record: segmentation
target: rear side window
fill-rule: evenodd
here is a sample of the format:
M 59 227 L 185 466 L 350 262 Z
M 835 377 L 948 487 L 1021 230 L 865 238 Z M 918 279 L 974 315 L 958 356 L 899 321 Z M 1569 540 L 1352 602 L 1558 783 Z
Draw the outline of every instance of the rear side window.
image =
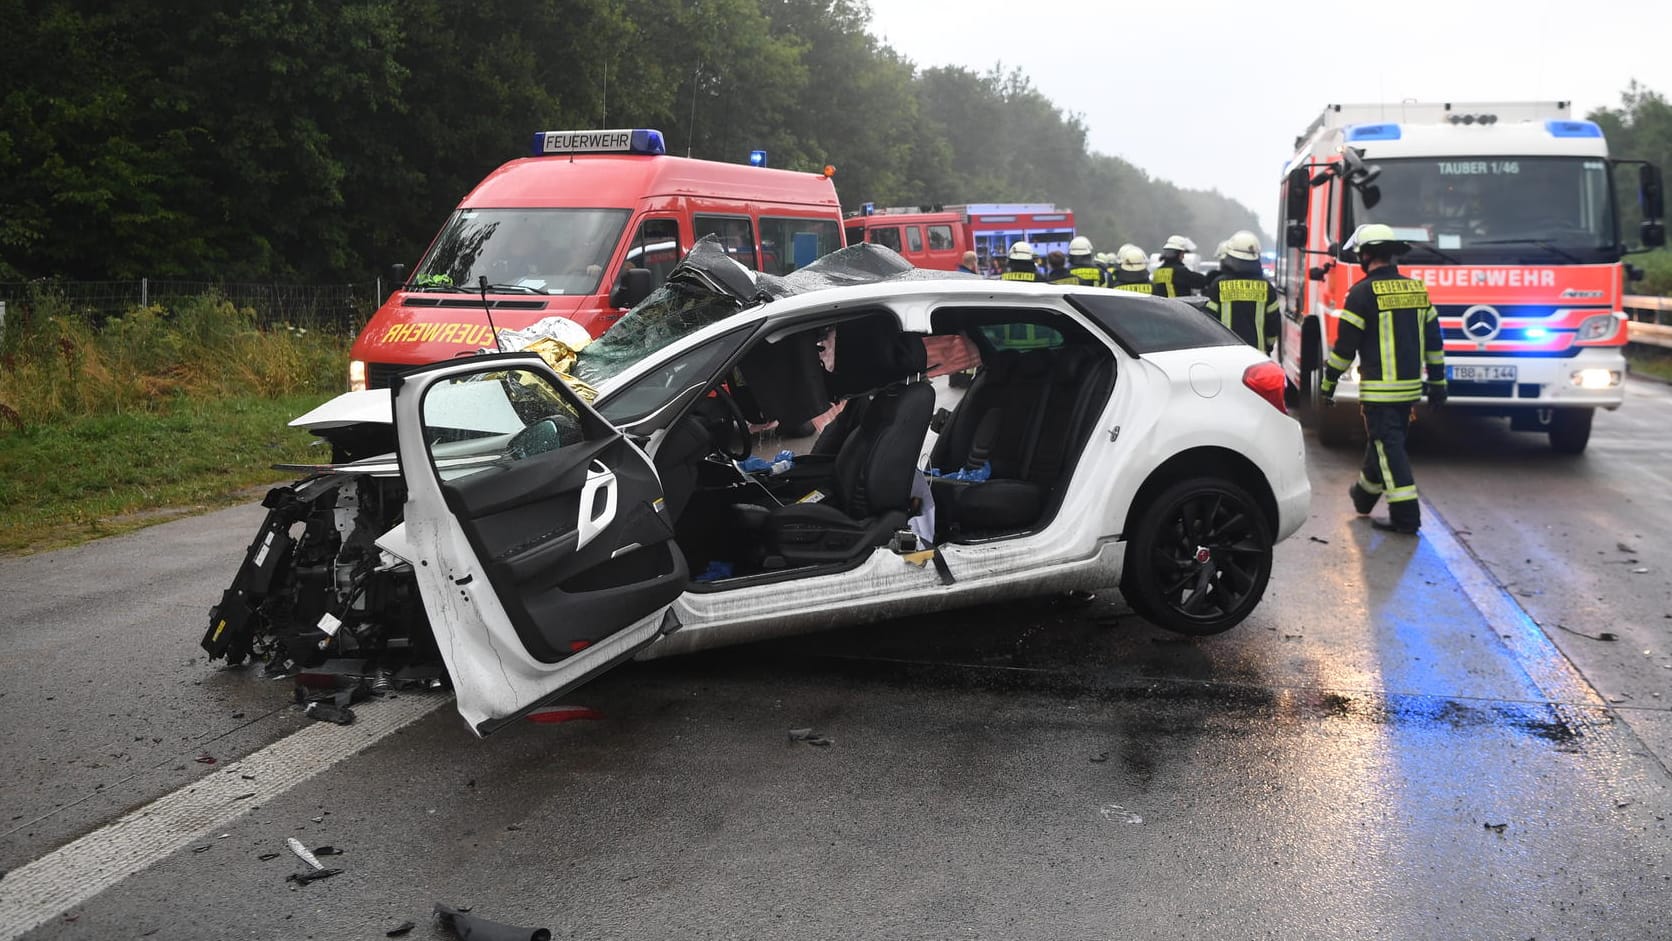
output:
M 756 256 L 753 226 L 747 217 L 734 217 L 697 214 L 694 218 L 695 236 L 697 240 L 708 234 L 718 235 L 730 257 L 749 268 L 759 270 Z
M 1067 294 L 1068 302 L 1093 320 L 1129 352 L 1138 355 L 1175 350 L 1239 345 L 1242 341 L 1218 321 L 1180 301 L 1140 296 L 1126 292 L 1092 292 Z
M 923 251 L 923 242 L 921 230 L 918 226 L 908 226 L 906 229 L 907 243 L 911 251 L 915 253 Z
M 889 248 L 897 252 L 901 251 L 902 246 L 899 226 L 888 226 L 871 228 L 869 241 Z
M 846 228 L 846 245 L 851 246 L 860 244 L 865 241 L 865 229 L 860 226 Z
M 1058 348 L 1065 342 L 1062 334 L 1050 327 L 1032 323 L 1008 323 L 981 326 L 981 330 L 993 347 L 999 350 L 1028 350 Z
M 833 220 L 761 216 L 760 222 L 761 248 L 761 272 L 780 275 L 788 274 L 839 248 L 839 225 Z
M 950 250 L 955 246 L 951 227 L 946 225 L 930 225 L 928 229 L 928 244 L 930 249 L 938 251 Z

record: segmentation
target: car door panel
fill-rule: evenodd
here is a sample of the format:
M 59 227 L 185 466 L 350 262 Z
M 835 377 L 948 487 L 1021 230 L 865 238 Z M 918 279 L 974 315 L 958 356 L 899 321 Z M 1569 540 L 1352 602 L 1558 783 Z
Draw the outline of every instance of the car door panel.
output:
M 458 695 L 459 710 L 479 734 L 622 661 L 661 634 L 668 605 L 683 591 L 688 575 L 665 513 L 659 483 L 648 457 L 585 404 L 537 357 L 495 357 L 419 370 L 394 387 L 398 448 L 408 491 L 405 534 L 423 600 Z

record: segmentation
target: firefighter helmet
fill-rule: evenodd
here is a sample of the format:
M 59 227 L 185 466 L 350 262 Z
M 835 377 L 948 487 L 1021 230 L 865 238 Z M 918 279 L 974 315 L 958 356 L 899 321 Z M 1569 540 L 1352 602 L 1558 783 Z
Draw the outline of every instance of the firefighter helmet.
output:
M 1216 248 L 1215 254 L 1214 256 L 1216 260 L 1223 260 L 1227 255 L 1227 249 L 1228 241 L 1221 241 Z
M 1259 259 L 1261 249 L 1257 236 L 1252 232 L 1245 230 L 1240 230 L 1232 235 L 1224 244 L 1224 252 L 1231 257 L 1249 261 L 1255 261 Z
M 1120 247 L 1117 253 L 1117 259 L 1120 269 L 1128 271 L 1142 271 L 1148 269 L 1148 258 L 1145 252 L 1137 245 L 1129 243 Z
M 1068 255 L 1077 257 L 1082 256 L 1090 256 L 1093 252 L 1093 246 L 1089 238 L 1082 236 L 1076 236 L 1070 242 L 1068 248 Z
M 1008 258 L 1014 261 L 1028 261 L 1030 262 L 1035 260 L 1035 252 L 1031 244 L 1025 241 L 1018 241 L 1012 245 L 1009 251 Z
M 1172 250 L 1184 253 L 1195 251 L 1196 247 L 1193 241 L 1181 235 L 1173 235 L 1166 240 L 1163 246 L 1163 251 Z
M 1395 255 L 1402 254 L 1410 250 L 1409 243 L 1399 238 L 1390 226 L 1379 223 L 1368 223 L 1359 226 L 1350 239 L 1347 247 L 1361 250 L 1372 247 L 1380 247 Z

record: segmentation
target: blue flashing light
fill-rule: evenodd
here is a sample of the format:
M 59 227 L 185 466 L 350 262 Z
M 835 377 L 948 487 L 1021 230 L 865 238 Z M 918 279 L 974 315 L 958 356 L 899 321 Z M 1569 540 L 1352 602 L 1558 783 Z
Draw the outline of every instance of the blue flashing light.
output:
M 1547 328 L 1539 327 L 1530 327 L 1523 330 L 1523 336 L 1530 340 L 1543 339 L 1549 337 L 1549 332 Z
M 1602 129 L 1595 123 L 1590 121 L 1560 120 L 1546 120 L 1545 125 L 1547 130 L 1552 136 L 1560 138 L 1599 138 L 1603 137 Z
M 662 132 L 654 129 L 610 129 L 606 130 L 576 130 L 535 132 L 531 145 L 534 156 L 604 153 L 624 153 L 648 155 L 661 155 L 667 153 Z
M 749 165 L 756 167 L 767 167 L 767 151 L 759 149 L 749 151 Z
M 1402 130 L 1400 125 L 1396 123 L 1383 123 L 1377 124 L 1354 125 L 1347 129 L 1346 138 L 1349 142 L 1368 141 L 1389 141 L 1400 140 L 1402 136 Z

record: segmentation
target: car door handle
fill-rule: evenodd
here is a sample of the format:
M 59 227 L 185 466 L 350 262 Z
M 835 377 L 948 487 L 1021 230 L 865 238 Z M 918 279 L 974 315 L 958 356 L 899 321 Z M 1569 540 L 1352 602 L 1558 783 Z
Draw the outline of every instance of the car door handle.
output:
M 579 502 L 578 536 L 576 550 L 584 548 L 612 522 L 617 512 L 618 498 L 618 481 L 613 471 L 599 461 L 593 461 L 588 471 Z M 602 489 L 605 494 L 604 505 L 595 512 L 598 492 Z

